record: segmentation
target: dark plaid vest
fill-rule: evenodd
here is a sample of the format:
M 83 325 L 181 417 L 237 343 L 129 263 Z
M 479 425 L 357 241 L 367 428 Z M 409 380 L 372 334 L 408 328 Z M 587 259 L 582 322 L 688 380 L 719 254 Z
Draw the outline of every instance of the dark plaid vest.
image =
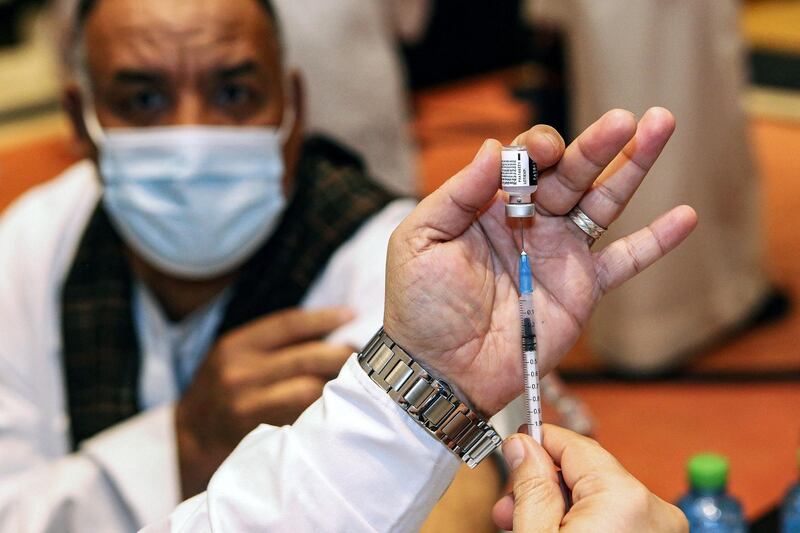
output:
M 140 364 L 140 353 L 132 312 L 132 274 L 125 258 L 123 244 L 100 203 L 88 223 L 62 290 L 62 360 L 73 447 L 97 433 L 138 413 L 140 409 L 137 396 Z M 393 199 L 390 194 L 369 180 L 358 158 L 321 136 L 305 141 L 296 174 L 293 197 L 274 234 L 244 266 L 233 288 L 233 293 L 216 336 L 265 314 L 297 305 L 336 249 L 354 233 L 366 219 L 377 212 Z

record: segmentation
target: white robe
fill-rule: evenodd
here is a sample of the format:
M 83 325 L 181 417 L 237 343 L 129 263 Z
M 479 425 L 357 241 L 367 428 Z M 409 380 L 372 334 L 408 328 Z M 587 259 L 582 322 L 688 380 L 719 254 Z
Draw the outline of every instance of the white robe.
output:
M 430 8 L 430 0 L 388 0 L 379 2 L 358 0 L 273 0 L 281 24 L 286 51 L 286 68 L 297 67 L 303 77 L 307 110 L 307 130 L 322 132 L 333 136 L 355 149 L 364 157 L 369 171 L 378 181 L 393 191 L 413 195 L 417 190 L 416 148 L 411 138 L 409 109 L 410 103 L 404 68 L 398 49 L 401 39 L 412 40 L 421 33 L 426 24 Z
M 738 25 L 736 0 L 529 0 L 534 16 L 555 21 L 566 29 L 568 46 L 568 88 L 571 93 L 573 131 L 581 131 L 607 110 L 620 106 L 640 115 L 650 106 L 665 106 L 676 115 L 677 130 L 631 204 L 596 247 L 638 229 L 669 208 L 686 202 L 698 211 L 699 225 L 691 237 L 663 260 L 603 298 L 590 325 L 590 344 L 595 354 L 633 372 L 652 372 L 680 362 L 678 357 L 713 340 L 746 316 L 768 291 L 763 265 L 764 241 L 759 213 L 760 191 L 747 134 L 747 120 L 741 102 L 745 82 L 744 53 Z

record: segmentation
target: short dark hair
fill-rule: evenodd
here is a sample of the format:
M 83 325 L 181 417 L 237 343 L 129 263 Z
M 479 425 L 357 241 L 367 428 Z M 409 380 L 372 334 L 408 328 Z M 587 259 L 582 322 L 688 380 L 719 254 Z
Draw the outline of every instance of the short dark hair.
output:
M 63 59 L 66 68 L 73 73 L 79 68 L 80 60 L 78 56 L 78 49 L 84 24 L 89 16 L 100 0 L 78 0 L 70 16 L 63 20 L 68 24 L 61 28 L 61 39 L 65 45 Z M 278 47 L 279 54 L 282 55 L 282 39 L 280 22 L 276 11 L 271 0 L 255 0 L 264 10 L 271 19 Z
M 97 5 L 100 0 L 78 0 L 78 6 L 75 12 L 76 21 L 75 28 L 80 31 L 92 11 Z M 281 38 L 280 25 L 278 21 L 278 16 L 270 0 L 255 0 L 267 13 L 272 21 L 272 25 L 275 30 L 275 36 L 280 44 Z

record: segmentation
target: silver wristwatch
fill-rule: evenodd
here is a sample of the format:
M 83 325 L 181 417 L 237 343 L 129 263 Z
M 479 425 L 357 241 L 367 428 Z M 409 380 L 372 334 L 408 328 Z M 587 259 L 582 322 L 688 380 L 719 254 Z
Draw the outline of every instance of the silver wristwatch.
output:
M 457 397 L 446 382 L 433 378 L 399 346 L 381 328 L 358 355 L 359 364 L 373 381 L 435 438 L 441 442 L 472 469 L 501 444 L 501 439 L 497 432 L 472 409 Z

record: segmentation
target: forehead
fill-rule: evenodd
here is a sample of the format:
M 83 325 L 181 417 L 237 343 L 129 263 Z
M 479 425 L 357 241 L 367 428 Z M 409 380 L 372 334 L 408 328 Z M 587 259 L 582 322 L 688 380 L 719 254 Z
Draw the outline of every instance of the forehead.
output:
M 90 63 L 93 69 L 99 66 L 110 68 L 142 65 L 157 66 L 167 69 L 191 65 L 214 64 L 224 61 L 254 60 L 265 64 L 271 70 L 279 70 L 279 50 L 273 22 L 263 7 L 255 0 L 100 0 L 85 21 L 85 35 Z

